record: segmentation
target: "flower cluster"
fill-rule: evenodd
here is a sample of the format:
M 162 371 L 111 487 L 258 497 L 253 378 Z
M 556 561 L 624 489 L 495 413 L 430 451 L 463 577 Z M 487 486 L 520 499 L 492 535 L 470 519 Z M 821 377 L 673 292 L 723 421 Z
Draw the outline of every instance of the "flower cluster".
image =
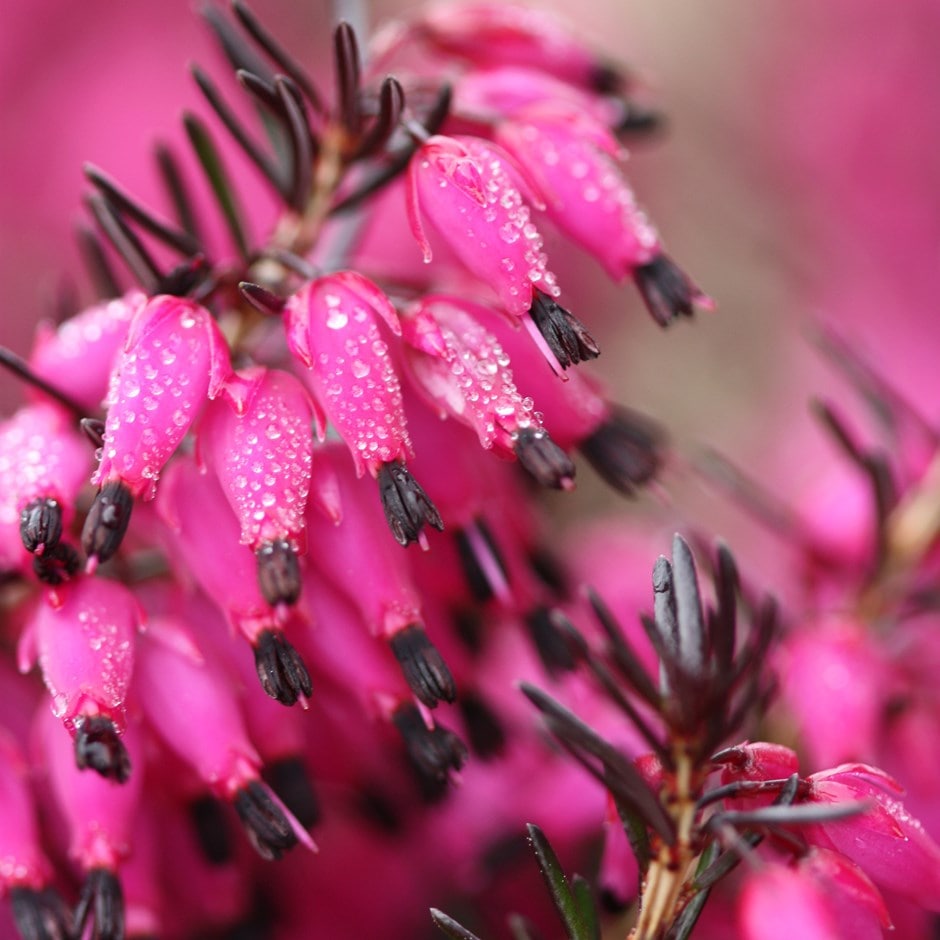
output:
M 530 939 L 552 922 L 527 884 L 512 898 L 523 819 L 540 819 L 562 855 L 602 846 L 597 882 L 613 931 L 637 940 L 717 936 L 880 937 L 907 904 L 924 919 L 940 898 L 940 811 L 935 777 L 917 757 L 924 739 L 940 740 L 940 712 L 931 681 L 934 550 L 940 528 L 935 434 L 846 347 L 828 337 L 832 357 L 889 419 L 897 459 L 863 445 L 830 405 L 818 412 L 870 487 L 857 516 L 824 515 L 827 527 L 798 523 L 726 462 L 713 459 L 710 474 L 789 537 L 797 563 L 798 618 L 745 584 L 727 548 L 710 554 L 713 596 L 702 589 L 690 546 L 679 536 L 653 569 L 653 616 L 645 616 L 651 537 L 609 550 L 600 539 L 559 546 L 543 510 L 545 491 L 572 491 L 581 458 L 616 493 L 632 497 L 667 469 L 667 438 L 656 422 L 614 402 L 585 366 L 605 344 L 590 312 L 572 313 L 545 244 L 579 245 L 614 282 L 628 281 L 661 327 L 714 305 L 667 253 L 625 175 L 625 146 L 657 126 L 633 78 L 537 10 L 486 0 L 434 6 L 386 26 L 367 43 L 344 21 L 333 30 L 332 83 L 313 79 L 240 0 L 203 11 L 249 104 L 236 105 L 198 65 L 192 74 L 229 143 L 192 113 L 183 118 L 191 154 L 157 148 L 156 170 L 171 200 L 169 216 L 145 206 L 100 168 L 86 166 L 94 228 L 82 233 L 95 299 L 40 329 L 27 356 L 0 347 L 0 362 L 24 379 L 26 403 L 0 423 L 0 607 L 3 611 L 0 692 L 0 918 L 24 939 L 231 936 L 474 936 L 430 904 L 486 897 L 467 922 L 495 932 L 511 908 L 513 936 Z M 568 879 L 540 827 L 529 828 L 538 863 L 569 937 L 598 938 L 601 919 L 586 880 Z M 250 237 L 240 187 L 227 170 L 232 144 L 277 198 L 278 218 L 260 240 Z M 735 927 L 715 926 L 731 905 Z

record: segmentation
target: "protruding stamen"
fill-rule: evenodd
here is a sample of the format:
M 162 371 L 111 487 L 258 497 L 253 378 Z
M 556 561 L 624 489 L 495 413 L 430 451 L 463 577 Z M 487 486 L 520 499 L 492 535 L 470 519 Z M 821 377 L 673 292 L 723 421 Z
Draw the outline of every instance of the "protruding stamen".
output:
M 420 540 L 425 522 L 440 532 L 445 527 L 437 509 L 405 466 L 398 462 L 384 464 L 378 474 L 377 480 L 387 521 L 396 540 L 403 546 Z
M 56 547 L 61 537 L 62 529 L 62 510 L 60 505 L 53 497 L 35 499 L 25 506 L 20 515 L 20 534 L 25 550 L 40 556 Z
M 80 429 L 96 448 L 103 448 L 105 428 L 106 428 L 105 422 L 98 419 L 85 417 L 80 420 L 79 425 Z
M 78 722 L 74 740 L 74 747 L 76 766 L 81 770 L 92 769 L 105 778 L 114 780 L 119 783 L 124 783 L 129 779 L 131 771 L 130 758 L 113 722 L 110 718 L 98 715 L 84 718 Z
M 53 549 L 44 551 L 42 555 L 34 555 L 32 563 L 33 571 L 41 582 L 50 586 L 56 586 L 69 580 L 77 574 L 81 567 L 81 558 L 78 552 L 67 543 L 60 542 Z
M 634 279 L 648 309 L 656 322 L 663 327 L 669 326 L 678 316 L 692 317 L 696 306 L 711 308 L 714 304 L 703 292 L 699 290 L 683 271 L 666 255 L 660 255 L 652 261 L 637 268 L 634 273 Z
M 239 290 L 243 297 L 257 310 L 266 315 L 280 315 L 286 303 L 285 299 L 257 284 L 242 280 L 238 285 Z
M 267 764 L 262 771 L 263 777 L 277 796 L 305 829 L 310 829 L 320 821 L 322 812 L 310 775 L 304 762 L 300 757 L 286 757 L 280 760 Z
M 529 312 L 535 324 L 562 368 L 567 369 L 570 365 L 596 358 L 599 354 L 599 350 L 593 338 L 578 319 L 548 295 L 536 289 L 532 305 Z
M 458 701 L 471 749 L 479 758 L 486 759 L 501 754 L 505 748 L 506 732 L 497 714 L 480 695 L 472 693 L 462 693 Z
M 514 451 L 519 462 L 534 479 L 542 486 L 569 491 L 574 488 L 575 465 L 564 451 L 552 440 L 547 431 L 530 427 L 519 431 L 515 436 Z
M 189 813 L 200 847 L 205 858 L 210 864 L 218 866 L 224 865 L 233 858 L 233 848 L 231 836 L 222 803 L 214 797 L 208 795 L 195 800 L 189 807 Z
M 159 293 L 182 297 L 196 292 L 196 288 L 200 285 L 212 274 L 212 270 L 205 257 L 201 254 L 195 254 L 174 267 L 163 276 L 157 285 L 157 289 Z
M 458 771 L 464 764 L 468 755 L 465 745 L 452 731 L 439 725 L 429 729 L 416 705 L 408 702 L 397 709 L 393 717 L 393 722 L 404 740 L 409 758 L 417 771 L 431 784 L 445 785 L 451 771 Z
M 390 638 L 389 644 L 401 667 L 406 680 L 416 697 L 429 708 L 435 708 L 440 700 L 451 702 L 456 698 L 456 687 L 451 673 L 438 650 L 431 642 L 424 628 L 418 624 L 411 624 Z
M 63 901 L 53 889 L 37 890 L 25 887 L 15 887 L 10 890 L 10 902 L 15 923 L 20 936 L 25 940 L 64 940 L 71 936 L 70 915 Z
M 290 606 L 297 602 L 301 589 L 301 578 L 298 557 L 292 546 L 284 540 L 264 542 L 256 551 L 257 571 L 261 592 L 267 602 L 274 607 L 282 604 Z
M 277 859 L 297 844 L 298 839 L 286 815 L 259 781 L 251 781 L 236 794 L 234 805 L 251 843 L 261 857 L 267 860 Z
M 526 624 L 540 659 L 547 672 L 552 675 L 574 670 L 577 666 L 569 641 L 556 625 L 549 608 L 540 606 L 531 611 L 525 618 Z
M 312 693 L 312 685 L 309 673 L 298 652 L 280 633 L 266 629 L 259 634 L 255 648 L 255 660 L 258 677 L 266 694 L 285 705 L 293 705 L 301 698 L 309 698 Z
M 626 496 L 634 496 L 637 489 L 654 479 L 663 464 L 665 439 L 661 429 L 641 415 L 626 409 L 618 408 L 586 438 L 578 446 L 579 451 L 584 455 L 598 474 L 614 489 Z
M 121 543 L 128 527 L 133 507 L 133 498 L 128 488 L 120 481 L 112 481 L 105 484 L 96 496 L 85 522 L 82 533 L 82 547 L 92 564 L 106 562 L 115 554 Z
M 466 581 L 475 600 L 483 603 L 497 596 L 507 599 L 509 595 L 508 581 L 505 564 L 494 538 L 485 520 L 479 517 L 464 529 L 458 531 L 455 536 L 457 544 L 458 554 Z
M 125 934 L 124 913 L 124 897 L 121 883 L 115 874 L 105 869 L 93 869 L 87 874 L 74 915 L 75 925 L 75 936 L 83 936 L 87 922 L 91 919 L 93 926 L 91 936 L 96 940 L 124 940 Z

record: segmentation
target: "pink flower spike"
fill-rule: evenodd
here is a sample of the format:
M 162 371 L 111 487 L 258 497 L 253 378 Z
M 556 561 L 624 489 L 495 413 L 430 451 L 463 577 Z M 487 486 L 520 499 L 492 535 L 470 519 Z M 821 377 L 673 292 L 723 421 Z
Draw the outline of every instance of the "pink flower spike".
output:
M 235 374 L 223 388 L 223 394 L 208 406 L 199 430 L 199 453 L 216 475 L 241 527 L 240 541 L 255 552 L 262 595 L 274 607 L 295 604 L 301 587 L 298 554 L 305 552 L 305 510 L 310 489 L 313 446 L 313 412 L 309 397 L 297 379 L 284 372 L 255 367 Z
M 53 714 L 60 719 L 74 738 L 75 761 L 80 769 L 90 767 L 102 776 L 124 783 L 132 771 L 121 735 L 124 729 L 125 702 L 134 666 L 135 637 L 141 621 L 141 612 L 133 595 L 119 583 L 102 579 L 82 578 L 63 587 L 54 606 L 48 597 L 39 601 L 23 642 L 35 644 L 44 681 L 51 696 Z
M 209 311 L 189 299 L 158 295 L 137 311 L 131 322 L 125 346 L 113 369 L 107 401 L 108 407 L 99 466 L 91 481 L 101 488 L 83 529 L 82 542 L 92 566 L 113 556 L 125 533 L 135 497 L 154 498 L 158 476 L 191 426 L 206 398 L 215 398 L 230 371 L 227 346 Z
M 482 446 L 505 458 L 516 458 L 543 485 L 561 489 L 572 489 L 575 467 L 567 454 L 555 445 L 542 425 L 531 398 L 524 398 L 516 386 L 508 357 L 493 334 L 483 326 L 488 309 L 459 298 L 438 295 L 424 298 L 410 310 L 405 323 L 422 323 L 429 318 L 435 322 L 444 345 L 442 353 L 432 354 L 410 347 L 406 359 L 415 382 L 435 408 L 474 430 Z M 405 336 L 411 342 L 410 328 L 406 326 Z
M 813 847 L 797 861 L 797 868 L 819 885 L 844 934 L 848 937 L 882 940 L 881 929 L 891 930 L 891 921 L 884 899 L 869 878 L 852 862 L 842 854 L 819 847 Z
M 98 412 L 108 390 L 109 378 L 116 359 L 125 341 L 130 321 L 148 300 L 141 291 L 135 289 L 118 298 L 101 302 L 70 318 L 55 329 L 48 323 L 40 324 L 29 364 L 35 373 L 88 409 L 89 415 Z
M 162 642 L 147 637 L 142 641 L 138 681 L 143 707 L 148 721 L 160 735 L 217 795 L 233 803 L 253 845 L 264 858 L 277 858 L 299 841 L 313 850 L 313 844 L 308 835 L 260 779 L 260 758 L 249 740 L 229 678 L 209 661 L 198 663 Z M 165 623 L 163 631 L 172 631 L 172 625 Z
M 801 828 L 810 841 L 842 853 L 856 864 L 877 884 L 912 900 L 929 910 L 940 911 L 940 846 L 928 835 L 919 821 L 911 815 L 897 798 L 901 790 L 892 778 L 879 769 L 862 764 L 848 764 L 810 776 L 810 800 L 817 803 L 836 804 L 861 800 L 870 802 L 871 809 L 853 817 Z

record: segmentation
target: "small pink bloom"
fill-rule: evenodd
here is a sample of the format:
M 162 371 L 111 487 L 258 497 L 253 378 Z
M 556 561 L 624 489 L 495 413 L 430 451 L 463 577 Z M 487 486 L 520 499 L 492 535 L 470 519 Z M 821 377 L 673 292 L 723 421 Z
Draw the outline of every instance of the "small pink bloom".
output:
M 540 427 L 532 400 L 523 398 L 515 384 L 509 359 L 496 338 L 483 324 L 491 313 L 488 309 L 456 297 L 438 295 L 425 297 L 410 309 L 403 319 L 404 336 L 410 345 L 406 349 L 406 360 L 418 387 L 434 409 L 442 415 L 454 418 L 472 429 L 485 449 L 492 449 L 505 459 L 513 456 L 514 439 L 521 428 Z M 411 333 L 426 317 L 435 323 L 441 337 L 441 349 L 436 352 L 421 351 Z
M 299 841 L 310 849 L 315 848 L 307 833 L 260 779 L 261 760 L 249 739 L 232 686 L 227 676 L 208 661 L 199 661 L 180 653 L 177 644 L 169 645 L 158 636 L 143 639 L 138 685 L 146 718 L 164 740 L 199 776 L 217 795 L 233 803 L 238 811 L 250 840 L 264 858 L 276 858 Z M 174 622 L 163 620 L 158 631 L 173 634 Z
M 55 329 L 47 323 L 40 324 L 29 364 L 35 373 L 88 409 L 90 415 L 101 407 L 108 389 L 109 378 L 116 359 L 125 341 L 130 321 L 148 300 L 140 290 L 132 290 L 121 297 L 99 303 L 70 318 Z
M 531 219 L 531 213 L 511 175 L 506 155 L 495 146 L 479 138 L 469 137 L 452 138 L 438 135 L 431 138 L 419 148 L 410 163 L 408 207 L 412 230 L 428 262 L 433 254 L 421 222 L 422 217 L 429 219 L 438 233 L 471 272 L 492 288 L 507 311 L 518 317 L 525 317 L 532 306 L 536 288 L 554 298 L 560 294 L 553 274 L 548 271 L 540 234 Z
M 389 300 L 374 284 L 355 272 L 339 272 L 312 281 L 288 299 L 284 313 L 290 350 L 305 368 L 303 375 L 322 411 L 318 412 L 318 431 L 322 440 L 328 418 L 350 449 L 359 475 L 368 470 L 374 477 L 383 463 L 406 460 L 412 451 L 402 407 L 400 384 L 387 344 L 377 323 L 380 318 L 395 335 L 401 334 L 397 315 Z
M 724 749 L 716 762 L 721 766 L 721 783 L 725 784 L 737 781 L 762 781 L 787 779 L 800 770 L 796 752 L 785 746 L 767 742 L 751 742 Z
M 68 527 L 74 515 L 74 506 L 79 492 L 87 479 L 90 457 L 89 443 L 77 431 L 70 416 L 66 416 L 58 406 L 50 403 L 38 403 L 24 407 L 0 426 L 0 557 L 7 568 L 19 568 L 25 559 L 19 544 L 39 555 L 56 547 L 62 530 Z
M 133 595 L 120 583 L 103 579 L 81 578 L 61 588 L 55 599 L 50 595 L 42 598 L 20 641 L 20 665 L 25 672 L 37 654 L 44 681 L 52 698 L 52 712 L 75 738 L 75 758 L 80 768 L 90 766 L 102 775 L 125 781 L 130 773 L 126 751 L 120 738 L 125 722 L 125 703 L 134 665 L 135 637 L 141 621 L 140 609 Z
M 836 804 L 863 800 L 871 803 L 871 809 L 853 817 L 800 828 L 812 842 L 844 854 L 862 869 L 876 884 L 896 892 L 931 910 L 940 911 L 940 847 L 924 830 L 920 822 L 909 813 L 898 799 L 901 790 L 896 781 L 879 769 L 863 764 L 846 764 L 811 776 L 810 801 L 818 803 Z
M 750 873 L 738 898 L 738 922 L 743 940 L 848 940 L 854 936 L 842 932 L 839 924 L 814 880 L 796 869 L 776 864 L 767 864 Z
M 619 87 L 625 79 L 599 58 L 595 52 L 576 38 L 570 28 L 547 12 L 516 4 L 480 0 L 470 3 L 437 3 L 405 26 L 393 26 L 375 38 L 376 56 L 380 60 L 393 52 L 405 42 L 412 43 L 416 37 L 437 53 L 465 60 L 477 68 L 507 65 L 519 65 L 541 70 L 571 83 L 597 91 L 608 91 Z
M 191 426 L 206 397 L 215 398 L 230 370 L 227 346 L 209 311 L 190 300 L 172 296 L 157 296 L 137 311 L 132 319 L 125 345 L 111 376 L 101 460 L 92 482 L 100 486 L 117 480 L 135 497 L 153 498 L 159 473 Z

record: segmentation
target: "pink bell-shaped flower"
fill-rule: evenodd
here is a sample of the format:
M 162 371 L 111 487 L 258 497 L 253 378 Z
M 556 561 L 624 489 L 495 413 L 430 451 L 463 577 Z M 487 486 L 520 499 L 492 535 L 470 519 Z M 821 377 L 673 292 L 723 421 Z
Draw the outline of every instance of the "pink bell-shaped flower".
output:
M 412 158 L 409 170 L 408 211 L 412 230 L 428 262 L 433 254 L 421 220 L 426 217 L 468 270 L 493 291 L 507 312 L 521 319 L 551 364 L 563 368 L 598 355 L 596 344 L 580 323 L 556 302 L 560 292 L 554 276 L 548 269 L 541 236 L 531 217 L 531 212 L 514 180 L 507 155 L 495 145 L 473 136 L 449 137 L 437 135 L 424 142 Z
M 404 337 L 409 343 L 406 359 L 415 382 L 433 407 L 443 415 L 452 417 L 475 431 L 482 446 L 505 458 L 517 458 L 541 484 L 563 489 L 573 488 L 574 465 L 564 452 L 554 444 L 542 424 L 532 398 L 524 398 L 516 386 L 509 359 L 496 338 L 484 325 L 489 311 L 484 307 L 453 297 L 438 295 L 424 298 L 411 308 L 403 320 Z M 430 352 L 422 341 L 428 329 L 427 320 L 435 325 L 440 341 Z
M 440 529 L 442 525 L 439 515 L 404 464 L 413 452 L 402 407 L 401 388 L 389 348 L 378 326 L 379 318 L 397 336 L 401 331 L 397 315 L 388 298 L 372 282 L 353 272 L 340 272 L 313 280 L 289 298 L 284 309 L 289 349 L 305 369 L 303 376 L 318 405 L 318 434 L 323 439 L 327 418 L 349 448 L 360 477 L 366 470 L 377 480 L 389 525 L 399 543 L 424 542 L 423 527 L 426 523 Z
M 99 492 L 87 518 L 81 539 L 92 569 L 115 553 L 124 535 L 135 497 L 154 498 L 158 475 L 184 437 L 206 399 L 216 397 L 230 371 L 227 346 L 210 313 L 192 300 L 173 296 L 157 296 L 137 311 L 132 319 L 125 345 L 111 375 L 99 466 L 91 481 L 99 486 Z
M 25 406 L 0 426 L 0 567 L 11 569 L 21 568 L 25 559 L 23 550 L 34 553 L 33 567 L 41 579 L 53 584 L 78 569 L 78 557 L 74 550 L 60 541 L 63 530 L 70 525 L 77 496 L 87 477 L 90 461 L 89 446 L 73 425 L 71 419 L 56 405 L 43 402 Z
M 67 320 L 55 329 L 46 322 L 40 324 L 29 362 L 31 370 L 93 414 L 101 407 L 108 390 L 109 380 L 116 359 L 125 341 L 131 320 L 147 301 L 146 295 L 135 289 L 120 297 L 98 303 Z
M 90 767 L 102 776 L 125 782 L 130 775 L 131 765 L 121 737 L 125 722 L 125 703 L 134 665 L 135 637 L 141 621 L 140 608 L 131 592 L 116 581 L 83 577 L 40 599 L 32 618 L 27 624 L 20 641 L 19 656 L 21 671 L 27 672 L 37 657 L 47 689 L 52 698 L 52 711 L 74 738 L 75 762 L 80 769 Z
M 66 823 L 69 855 L 78 865 L 85 878 L 75 916 L 77 935 L 83 936 L 87 921 L 94 921 L 94 936 L 117 937 L 124 935 L 124 899 L 118 871 L 132 850 L 134 829 L 143 788 L 143 755 L 140 729 L 134 722 L 127 726 L 126 741 L 130 758 L 140 770 L 125 784 L 80 771 L 72 758 L 69 742 L 61 727 L 47 715 L 41 717 L 40 737 L 44 762 L 48 769 L 52 790 Z
M 608 129 L 580 107 L 558 103 L 533 106 L 496 126 L 495 139 L 526 169 L 545 204 L 549 217 L 566 235 L 595 257 L 615 281 L 633 276 L 654 319 L 664 326 L 680 315 L 691 315 L 695 306 L 710 308 L 714 305 L 664 254 L 657 232 L 639 207 L 618 163 L 620 145 Z
M 252 553 L 240 541 L 241 527 L 217 479 L 211 474 L 201 471 L 192 457 L 180 456 L 169 468 L 157 499 L 157 509 L 168 529 L 170 557 L 179 560 L 180 575 L 194 580 L 225 616 L 230 624 L 252 644 L 259 679 L 268 695 L 288 706 L 308 697 L 312 691 L 307 671 L 296 652 L 284 636 L 280 618 L 262 593 Z
M 811 802 L 833 804 L 864 800 L 871 804 L 869 810 L 849 818 L 801 828 L 810 841 L 841 853 L 858 865 L 875 883 L 912 900 L 929 910 L 940 911 L 940 847 L 925 831 L 921 823 L 908 812 L 900 800 L 901 790 L 896 781 L 879 769 L 863 764 L 846 764 L 809 776 Z
M 209 661 L 181 651 L 181 644 L 167 641 L 181 627 L 169 618 L 154 618 L 154 629 L 142 642 L 137 686 L 146 718 L 164 740 L 218 796 L 233 803 L 254 846 L 264 858 L 277 858 L 299 842 L 312 849 L 313 844 L 309 836 L 260 779 L 261 760 L 248 737 L 233 689 L 226 675 Z
M 305 513 L 310 486 L 313 449 L 313 410 L 309 397 L 297 379 L 285 372 L 255 367 L 233 374 L 217 399 L 208 406 L 199 429 L 199 453 L 218 478 L 227 499 L 239 521 L 241 543 L 250 547 L 257 559 L 259 581 L 263 595 L 272 606 L 295 604 L 301 587 L 297 554 L 305 552 Z

